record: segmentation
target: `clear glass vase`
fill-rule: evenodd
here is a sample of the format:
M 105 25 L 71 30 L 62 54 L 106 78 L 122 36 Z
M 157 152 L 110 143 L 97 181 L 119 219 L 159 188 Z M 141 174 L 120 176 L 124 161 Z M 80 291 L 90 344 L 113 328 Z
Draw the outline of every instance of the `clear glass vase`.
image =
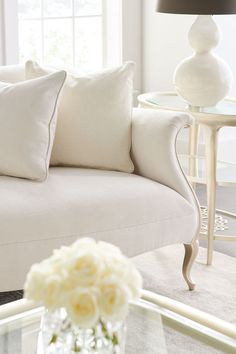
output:
M 71 354 L 75 353 L 86 354 L 125 354 L 125 339 L 126 329 L 125 322 L 120 322 L 112 323 L 99 320 L 95 327 L 88 329 L 84 329 L 72 324 L 64 308 L 53 311 L 46 311 L 42 319 L 40 337 L 40 345 L 43 349 L 43 353 L 48 354 Z

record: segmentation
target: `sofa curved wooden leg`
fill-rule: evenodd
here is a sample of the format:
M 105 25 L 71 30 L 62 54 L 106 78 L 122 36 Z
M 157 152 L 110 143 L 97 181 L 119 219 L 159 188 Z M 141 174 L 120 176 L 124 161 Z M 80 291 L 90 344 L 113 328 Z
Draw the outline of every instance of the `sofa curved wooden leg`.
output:
M 191 276 L 191 272 L 192 266 L 197 256 L 199 247 L 199 243 L 197 239 L 190 244 L 184 244 L 185 250 L 185 255 L 183 263 L 183 269 L 182 267 L 183 276 L 188 285 L 189 289 L 190 290 L 194 290 L 195 286 L 195 284 L 192 279 Z

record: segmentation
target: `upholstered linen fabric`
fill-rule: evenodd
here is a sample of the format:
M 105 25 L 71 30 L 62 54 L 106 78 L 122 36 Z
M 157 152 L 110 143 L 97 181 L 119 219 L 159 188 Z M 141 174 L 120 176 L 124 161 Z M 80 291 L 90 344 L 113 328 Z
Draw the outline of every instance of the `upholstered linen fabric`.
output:
M 49 255 L 53 249 L 61 245 L 70 243 L 79 236 L 90 236 L 119 245 L 127 255 L 132 256 L 167 244 L 182 243 L 191 243 L 198 233 L 200 223 L 198 203 L 179 165 L 175 148 L 175 143 L 178 132 L 185 125 L 191 124 L 191 120 L 187 115 L 146 110 L 138 110 L 134 112 L 132 124 L 132 153 L 135 166 L 135 175 L 125 173 L 69 168 L 50 168 L 49 178 L 43 183 L 37 183 L 20 179 L 0 176 L 0 268 L 5 271 L 0 272 L 0 291 L 21 289 L 26 274 L 31 264 Z M 25 74 L 18 65 L 14 70 L 17 78 Z
M 179 163 L 176 148 L 176 141 L 180 130 L 192 123 L 193 118 L 187 114 L 178 112 L 171 112 L 149 109 L 134 109 L 133 113 L 132 128 L 132 156 L 135 166 L 135 173 L 162 183 L 175 190 L 188 200 L 195 205 L 196 203 L 196 198 Z
M 197 199 L 183 171 L 179 162 L 176 150 L 176 143 L 179 132 L 184 128 L 192 124 L 193 118 L 185 113 L 147 109 L 133 109 L 132 132 L 132 149 L 131 153 L 135 168 L 135 173 L 144 177 L 151 179 L 167 186 L 181 195 L 195 208 L 195 217 L 192 221 L 192 231 L 196 238 L 199 236 L 201 220 L 200 211 L 200 207 Z
M 131 136 L 131 124 L 133 80 L 134 63 L 128 63 L 123 66 L 114 69 L 106 70 L 100 73 L 82 77 L 68 75 L 59 107 L 58 114 L 58 122 L 51 160 L 51 165 L 64 165 L 86 167 L 114 170 L 129 172 L 133 172 L 133 164 L 130 158 Z M 26 78 L 30 79 L 47 74 L 49 71 L 41 67 L 35 62 L 30 61 L 26 63 Z
M 86 236 L 104 240 L 119 246 L 129 257 L 168 244 L 180 242 L 190 243 L 193 237 L 193 226 L 195 222 L 195 210 L 184 198 L 171 189 L 154 181 L 132 174 L 117 172 L 88 169 L 54 167 L 50 169 L 49 175 L 45 183 L 40 183 L 0 176 L 0 193 L 1 197 L 0 210 L 0 267 L 6 267 L 7 273 L 1 271 L 0 276 L 1 291 L 16 288 L 22 288 L 24 278 L 31 264 L 47 256 L 54 248 L 64 244 L 69 244 L 78 238 Z
M 43 181 L 46 178 L 54 136 L 56 120 L 56 110 L 59 94 L 66 77 L 66 73 L 63 71 L 44 77 L 15 84 L 0 83 L 0 141 L 1 145 L 0 154 L 0 174 L 37 180 Z

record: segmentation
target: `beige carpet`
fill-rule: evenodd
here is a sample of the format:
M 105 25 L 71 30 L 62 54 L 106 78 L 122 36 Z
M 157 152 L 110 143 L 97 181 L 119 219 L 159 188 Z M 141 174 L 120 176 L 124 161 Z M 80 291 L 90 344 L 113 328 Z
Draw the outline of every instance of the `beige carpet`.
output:
M 182 277 L 181 271 L 184 249 L 183 245 L 173 245 L 134 258 L 135 263 L 143 275 L 144 281 L 144 288 L 179 301 L 214 315 L 229 322 L 236 324 L 236 259 L 226 255 L 218 253 L 214 253 L 214 261 L 212 266 L 205 265 L 206 257 L 206 249 L 200 248 L 199 255 L 193 269 L 193 277 L 197 285 L 196 290 L 191 292 L 187 290 L 186 284 Z M 205 347 L 194 341 L 175 333 L 166 331 L 165 336 L 167 352 L 172 354 L 184 354 L 191 353 L 202 354 L 219 353 L 219 351 Z M 150 351 L 145 354 L 163 353 L 157 348 L 150 347 Z M 135 332 L 140 330 L 137 325 Z M 142 332 L 139 336 L 142 337 Z

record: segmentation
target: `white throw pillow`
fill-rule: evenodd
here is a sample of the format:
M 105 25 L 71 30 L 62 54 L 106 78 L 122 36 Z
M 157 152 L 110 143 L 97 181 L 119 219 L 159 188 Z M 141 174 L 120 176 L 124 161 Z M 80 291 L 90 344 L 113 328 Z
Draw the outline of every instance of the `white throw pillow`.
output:
M 131 123 L 134 63 L 128 63 L 120 67 L 82 77 L 77 77 L 72 75 L 68 75 L 63 91 L 58 110 L 58 120 L 55 139 L 51 159 L 51 165 L 63 165 L 76 166 L 132 172 L 134 168 L 130 157 L 131 139 Z M 29 79 L 47 74 L 51 71 L 40 67 L 36 62 L 28 61 L 26 64 L 26 78 Z
M 16 84 L 0 83 L 0 174 L 5 175 L 25 178 L 42 181 L 46 178 L 55 131 L 56 119 L 56 111 L 59 94 L 66 78 L 66 73 L 61 71 L 44 77 L 22 82 Z

